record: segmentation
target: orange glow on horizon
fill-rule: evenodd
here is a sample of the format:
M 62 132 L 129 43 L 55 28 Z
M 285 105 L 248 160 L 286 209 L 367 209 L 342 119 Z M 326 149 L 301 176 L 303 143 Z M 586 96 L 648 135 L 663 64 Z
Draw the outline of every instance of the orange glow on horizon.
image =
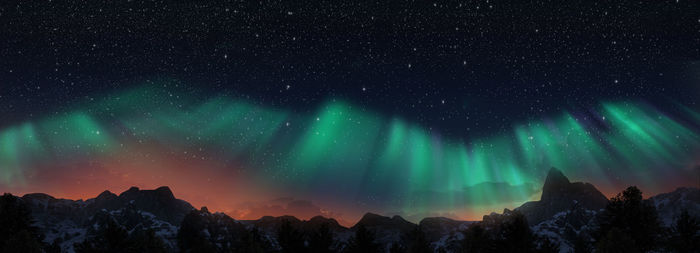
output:
M 39 192 L 48 194 L 58 198 L 87 200 L 95 197 L 107 189 L 117 195 L 133 186 L 143 189 L 154 189 L 161 186 L 169 186 L 176 198 L 185 200 L 198 209 L 205 205 L 211 212 L 223 212 L 235 219 L 257 219 L 263 216 L 293 215 L 301 219 L 308 219 L 319 214 L 336 220 L 342 225 L 349 227 L 353 225 L 367 212 L 384 213 L 370 208 L 352 207 L 339 202 L 331 206 L 320 204 L 319 211 L 314 209 L 285 209 L 283 204 L 260 202 L 260 200 L 271 200 L 287 194 L 262 187 L 259 182 L 254 182 L 245 171 L 231 164 L 226 164 L 217 160 L 190 154 L 183 155 L 182 151 L 170 150 L 167 146 L 156 143 L 143 144 L 129 143 L 131 147 L 94 158 L 40 164 L 25 174 L 27 183 L 12 185 L 0 185 L 0 191 L 10 192 L 17 195 Z M 514 203 L 510 204 L 498 203 L 490 206 L 466 207 L 454 214 L 455 218 L 475 221 L 492 212 L 501 213 L 504 208 L 513 209 L 524 203 Z M 627 186 L 621 186 L 593 183 L 609 199 L 624 190 Z M 679 185 L 668 184 L 659 189 L 642 189 L 646 198 L 661 192 L 669 192 L 675 190 Z M 241 207 L 241 203 L 257 203 L 262 203 L 255 207 Z M 536 193 L 534 200 L 539 200 L 540 193 Z

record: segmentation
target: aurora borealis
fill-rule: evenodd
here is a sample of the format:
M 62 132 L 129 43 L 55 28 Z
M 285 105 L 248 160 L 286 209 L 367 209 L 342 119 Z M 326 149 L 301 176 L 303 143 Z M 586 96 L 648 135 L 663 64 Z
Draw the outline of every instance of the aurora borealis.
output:
M 234 216 L 245 217 L 238 205 L 262 198 L 293 197 L 310 200 L 336 214 L 344 213 L 342 219 L 356 219 L 364 210 L 384 210 L 412 215 L 443 213 L 466 219 L 536 199 L 545 171 L 551 166 L 560 168 L 573 178 L 593 182 L 606 193 L 614 193 L 622 187 L 621 182 L 640 185 L 653 192 L 667 190 L 679 185 L 693 185 L 696 175 L 693 166 L 700 152 L 699 122 L 691 110 L 672 116 L 641 102 L 606 102 L 588 111 L 564 112 L 542 119 L 513 125 L 511 132 L 470 140 L 450 139 L 407 120 L 360 109 L 345 101 L 329 100 L 311 114 L 300 114 L 284 108 L 262 106 L 245 99 L 227 96 L 207 97 L 184 94 L 173 88 L 175 81 L 161 81 L 157 84 L 144 85 L 71 106 L 67 111 L 7 127 L 1 131 L 0 174 L 4 191 L 27 192 L 45 189 L 48 178 L 59 177 L 61 184 L 47 186 L 59 196 L 87 198 L 105 188 L 118 192 L 131 185 L 146 187 L 168 184 L 185 198 L 202 200 L 193 202 L 227 212 Z M 105 177 L 117 177 L 121 179 L 103 181 Z M 198 177 L 187 176 L 195 170 Z M 61 176 L 51 170 L 63 170 Z
M 17 195 L 39 191 L 61 198 L 93 198 L 106 189 L 119 194 L 133 186 L 149 189 L 168 185 L 179 199 L 242 219 L 256 219 L 263 215 L 332 216 L 345 225 L 352 225 L 363 213 L 396 214 L 415 222 L 428 215 L 472 220 L 537 199 L 547 170 L 555 166 L 573 181 L 591 182 L 608 197 L 633 184 L 649 195 L 700 184 L 700 8 L 698 1 L 484 1 L 80 1 L 60 1 L 1 1 L 0 6 L 0 141 L 0 191 Z

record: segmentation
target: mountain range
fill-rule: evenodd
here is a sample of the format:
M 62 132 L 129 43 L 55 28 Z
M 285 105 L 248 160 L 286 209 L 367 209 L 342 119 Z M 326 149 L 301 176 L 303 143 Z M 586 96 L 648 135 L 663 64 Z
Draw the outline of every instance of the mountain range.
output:
M 186 218 L 189 224 L 195 224 L 198 230 L 204 231 L 213 245 L 223 245 L 244 238 L 243 234 L 253 228 L 260 232 L 262 238 L 273 251 L 280 247 L 277 241 L 277 232 L 282 223 L 287 223 L 302 233 L 312 233 L 325 224 L 332 233 L 334 241 L 333 249 L 343 249 L 358 228 L 363 227 L 376 234 L 376 242 L 386 249 L 401 240 L 402 236 L 419 227 L 425 232 L 427 240 L 434 251 L 450 252 L 457 251 L 460 242 L 464 237 L 463 233 L 474 221 L 462 221 L 441 217 L 424 218 L 417 225 L 398 216 L 388 217 L 368 212 L 352 227 L 341 226 L 335 219 L 317 216 L 305 221 L 292 216 L 266 217 L 255 220 L 236 220 L 222 213 L 212 213 L 205 207 L 198 210 L 184 200 L 177 199 L 169 188 L 164 186 L 153 190 L 144 190 L 134 187 L 118 195 L 106 191 L 91 199 L 83 200 L 58 199 L 43 193 L 26 194 L 20 198 L 28 206 L 35 221 L 35 225 L 44 236 L 45 243 L 58 245 L 63 252 L 74 252 L 76 244 L 94 236 L 110 222 L 114 222 L 130 233 L 149 230 L 162 240 L 167 250 L 171 252 L 178 252 L 178 231 Z M 484 216 L 481 222 L 487 228 L 515 211 L 522 213 L 536 236 L 546 237 L 560 245 L 560 252 L 570 252 L 573 248 L 573 241 L 582 233 L 590 233 L 596 222 L 595 217 L 610 201 L 590 183 L 572 182 L 559 170 L 552 168 L 548 173 L 544 183 L 540 200 L 525 203 L 512 211 L 506 208 L 503 213 L 493 213 Z M 693 216 L 700 217 L 700 188 L 679 188 L 672 192 L 657 195 L 645 200 L 656 208 L 662 223 L 667 226 L 685 209 Z M 199 215 L 188 216 L 191 212 Z

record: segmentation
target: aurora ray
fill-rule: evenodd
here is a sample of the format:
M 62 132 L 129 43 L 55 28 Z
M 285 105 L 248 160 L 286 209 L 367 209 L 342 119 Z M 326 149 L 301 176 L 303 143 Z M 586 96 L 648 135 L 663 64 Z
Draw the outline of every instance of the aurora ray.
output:
M 643 103 L 625 102 L 608 102 L 584 112 L 563 112 L 553 117 L 512 125 L 512 132 L 465 140 L 451 139 L 398 117 L 358 109 L 350 103 L 339 100 L 329 100 L 312 113 L 296 113 L 292 110 L 261 105 L 251 101 L 230 96 L 204 97 L 193 96 L 168 89 L 167 82 L 162 86 L 149 85 L 109 95 L 90 103 L 77 105 L 63 113 L 21 123 L 0 130 L 0 179 L 5 191 L 30 190 L 39 183 L 33 175 L 43 173 L 41 164 L 59 163 L 64 160 L 108 161 L 119 156 L 134 157 L 138 150 L 154 146 L 163 150 L 138 158 L 151 163 L 165 163 L 164 157 L 184 157 L 183 163 L 194 160 L 207 161 L 210 168 L 197 168 L 217 180 L 217 189 L 235 188 L 238 194 L 255 196 L 288 193 L 311 198 L 328 206 L 353 210 L 340 202 L 356 202 L 364 209 L 398 210 L 408 213 L 451 212 L 467 218 L 534 199 L 543 174 L 549 167 L 558 167 L 574 178 L 594 182 L 608 193 L 617 191 L 622 176 L 626 182 L 642 185 L 651 191 L 659 191 L 680 184 L 693 182 L 683 176 L 693 174 L 686 168 L 700 155 L 700 138 L 696 123 L 697 112 L 683 107 L 685 120 L 678 120 Z M 101 168 L 95 164 L 95 168 L 80 168 L 72 176 L 88 180 L 87 171 Z M 237 200 L 220 201 L 222 209 L 231 210 Z M 660 182 L 653 179 L 667 176 L 670 170 L 675 171 L 673 180 Z M 255 185 L 245 190 L 230 185 Z M 160 93 L 159 100 L 146 99 Z

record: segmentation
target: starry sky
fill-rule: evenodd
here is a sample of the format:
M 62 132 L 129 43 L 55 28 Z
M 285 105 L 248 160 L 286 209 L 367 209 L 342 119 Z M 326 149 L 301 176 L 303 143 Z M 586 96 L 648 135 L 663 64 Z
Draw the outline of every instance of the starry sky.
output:
M 650 195 L 700 183 L 700 4 L 696 1 L 502 1 L 65 1 L 1 1 L 0 9 L 0 191 L 17 193 L 44 192 L 64 198 L 90 198 L 107 189 L 118 193 L 133 185 L 148 189 L 168 184 L 179 198 L 244 220 L 266 215 L 294 214 L 304 219 L 321 213 L 351 225 L 364 211 L 401 215 L 413 220 L 438 215 L 462 219 L 479 219 L 483 214 L 517 206 L 528 200 L 536 200 L 547 169 L 557 167 L 573 180 L 592 182 L 608 196 L 634 184 Z

